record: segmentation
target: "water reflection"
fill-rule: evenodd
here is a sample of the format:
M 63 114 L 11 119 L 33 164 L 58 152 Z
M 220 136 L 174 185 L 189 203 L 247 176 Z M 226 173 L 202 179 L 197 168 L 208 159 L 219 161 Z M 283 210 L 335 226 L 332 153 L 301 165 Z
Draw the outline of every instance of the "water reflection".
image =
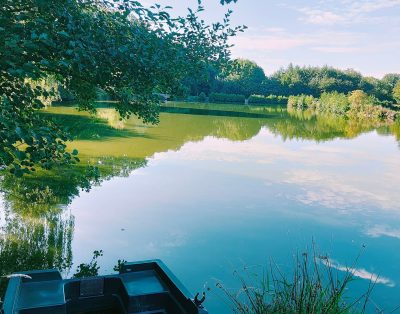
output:
M 377 240 L 384 238 L 400 239 L 396 224 L 400 200 L 397 188 L 400 184 L 400 169 L 398 145 L 400 134 L 399 124 L 381 126 L 375 130 L 374 126 L 332 117 L 318 117 L 309 113 L 287 112 L 281 108 L 234 106 L 214 106 L 185 104 L 162 109 L 160 126 L 147 126 L 134 119 L 123 121 L 110 108 L 100 108 L 96 119 L 68 107 L 52 107 L 45 113 L 72 130 L 75 140 L 69 147 L 79 149 L 82 162 L 72 167 L 58 167 L 49 172 L 40 171 L 36 174 L 18 179 L 4 172 L 0 180 L 2 195 L 0 253 L 0 274 L 8 274 L 14 271 L 55 267 L 69 271 L 73 260 L 86 261 L 94 249 L 104 249 L 107 266 L 114 265 L 118 258 L 133 259 L 162 257 L 180 269 L 177 274 L 189 279 L 194 270 L 189 265 L 196 265 L 203 272 L 194 276 L 192 288 L 206 277 L 227 275 L 221 269 L 227 260 L 231 261 L 236 257 L 259 263 L 265 256 L 249 251 L 249 247 L 267 245 L 271 254 L 282 255 L 282 247 L 287 252 L 293 248 L 289 243 L 293 237 L 320 236 L 322 243 L 330 237 L 323 228 L 352 227 L 354 232 L 341 238 L 365 236 Z M 271 246 L 276 236 L 285 233 L 286 238 Z M 370 270 L 360 268 L 360 274 L 373 274 Z M 215 263 L 210 265 L 209 256 L 215 257 Z M 386 250 L 382 255 L 391 258 L 390 252 Z M 389 277 L 395 271 L 388 266 Z M 377 261 L 371 256 L 371 266 Z M 346 262 L 340 259 L 339 267 Z
M 3 172 L 0 180 L 1 202 L 0 208 L 1 212 L 0 257 L 0 276 L 8 275 L 14 272 L 27 270 L 57 268 L 67 275 L 72 265 L 72 252 L 71 248 L 74 231 L 74 217 L 67 208 L 71 201 L 83 191 L 88 192 L 93 186 L 100 185 L 104 180 L 108 180 L 115 176 L 128 176 L 132 170 L 146 165 L 146 161 L 123 158 L 115 158 L 106 157 L 96 160 L 96 166 L 90 164 L 90 160 L 86 160 L 87 164 L 79 164 L 71 166 L 58 166 L 49 171 L 40 171 L 36 174 L 17 179 L 7 172 Z M 6 282 L 3 278 L 0 285 L 0 295 L 3 296 Z
M 0 276 L 8 275 L 16 271 L 20 271 L 30 269 L 43 269 L 57 267 L 58 269 L 68 271 L 72 262 L 71 242 L 73 237 L 74 227 L 74 217 L 67 211 L 63 211 L 45 203 L 38 214 L 40 203 L 31 204 L 13 200 L 10 203 L 6 198 L 3 202 L 1 220 L 0 255 Z M 3 295 L 6 283 L 5 279 L 1 280 L 0 293 Z

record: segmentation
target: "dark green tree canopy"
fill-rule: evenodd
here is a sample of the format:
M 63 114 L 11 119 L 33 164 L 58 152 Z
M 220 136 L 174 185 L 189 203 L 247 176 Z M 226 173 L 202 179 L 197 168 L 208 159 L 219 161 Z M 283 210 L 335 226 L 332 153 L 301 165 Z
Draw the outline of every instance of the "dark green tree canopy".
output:
M 235 59 L 227 68 L 222 74 L 222 78 L 225 83 L 225 92 L 236 94 L 240 94 L 244 95 L 248 98 L 251 94 L 255 94 L 263 82 L 266 78 L 263 69 L 254 62 L 249 60 L 243 59 Z
M 96 89 L 100 88 L 116 100 L 115 106 L 122 116 L 137 115 L 146 122 L 156 123 L 158 119 L 158 102 L 154 92 L 169 92 L 177 88 L 183 77 L 212 65 L 217 66 L 230 58 L 228 38 L 243 30 L 242 26 L 231 28 L 229 24 L 230 11 L 225 15 L 224 22 L 207 25 L 198 17 L 198 13 L 204 10 L 200 1 L 197 10 L 189 10 L 186 17 L 171 17 L 169 8 L 157 5 L 145 9 L 139 2 L 130 0 L 119 1 L 115 0 L 56 0 L 52 1 L 38 0 L 5 0 L 1 2 L 0 29 L 0 167 L 10 167 L 17 176 L 34 169 L 35 163 L 47 169 L 54 162 L 71 160 L 77 152 L 67 153 L 65 143 L 69 139 L 68 134 L 59 129 L 57 125 L 38 116 L 37 112 L 45 106 L 45 101 L 55 93 L 42 87 L 40 83 L 50 76 L 73 95 L 82 110 L 95 110 L 93 103 L 96 97 Z
M 390 107 L 395 100 L 393 94 L 393 88 L 400 79 L 400 74 L 387 74 L 381 80 L 373 77 L 364 77 L 358 72 L 352 69 L 342 70 L 327 66 L 319 67 L 301 67 L 290 64 L 288 67 L 280 69 L 271 75 L 266 77 L 261 67 L 251 61 L 238 59 L 233 61 L 229 66 L 223 68 L 222 70 L 214 69 L 205 76 L 192 76 L 184 82 L 191 95 L 197 96 L 200 92 L 204 92 L 208 94 L 215 93 L 238 94 L 245 95 L 247 98 L 250 94 L 257 95 L 277 95 L 282 96 L 299 95 L 304 94 L 319 97 L 321 94 L 335 92 L 347 94 L 355 90 L 361 90 L 377 98 L 382 105 Z

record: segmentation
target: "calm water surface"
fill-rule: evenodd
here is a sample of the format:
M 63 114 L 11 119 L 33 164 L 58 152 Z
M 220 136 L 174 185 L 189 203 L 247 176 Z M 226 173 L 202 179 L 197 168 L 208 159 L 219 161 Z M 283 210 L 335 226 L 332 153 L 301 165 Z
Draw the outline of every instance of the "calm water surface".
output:
M 68 269 L 72 261 L 72 273 L 78 263 L 90 261 L 93 250 L 103 249 L 105 255 L 99 259 L 102 273 L 110 273 L 118 258 L 130 261 L 161 258 L 193 293 L 211 287 L 206 304 L 211 313 L 229 313 L 214 285 L 222 281 L 227 288 L 239 287 L 233 272 L 247 266 L 259 271 L 273 259 L 286 272 L 293 266 L 293 255 L 310 247 L 313 241 L 321 252 L 329 254 L 338 270 L 352 264 L 361 251 L 361 256 L 355 268 L 357 278 L 348 294 L 359 295 L 367 288 L 370 277 L 379 276 L 372 299 L 380 308 L 391 309 L 400 304 L 400 170 L 399 129 L 397 125 L 377 129 L 327 117 L 316 118 L 306 114 L 287 114 L 284 110 L 227 106 L 168 105 L 160 116 L 161 123 L 157 126 L 146 126 L 134 119 L 121 123 L 111 109 L 101 109 L 98 115 L 101 119 L 94 120 L 72 108 L 60 107 L 49 109 L 47 113 L 74 129 L 76 141 L 70 145 L 79 149 L 82 162 L 74 171 L 55 170 L 51 176 L 40 172 L 35 176 L 18 181 L 5 174 L 2 179 L 2 203 L 0 253 L 2 272 L 53 265 Z M 33 196 L 21 196 L 32 190 Z

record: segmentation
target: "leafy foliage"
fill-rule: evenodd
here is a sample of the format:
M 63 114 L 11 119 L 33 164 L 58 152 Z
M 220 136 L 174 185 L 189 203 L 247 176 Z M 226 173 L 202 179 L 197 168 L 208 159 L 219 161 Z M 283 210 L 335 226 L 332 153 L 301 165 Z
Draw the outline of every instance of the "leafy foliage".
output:
M 269 82 L 267 81 L 265 85 L 266 90 L 271 92 L 277 89 L 281 91 L 274 94 L 287 95 L 292 95 L 307 94 L 319 97 L 322 93 L 327 92 L 349 93 L 354 90 L 361 90 L 376 97 L 380 100 L 392 101 L 390 90 L 394 87 L 393 83 L 400 78 L 400 75 L 392 74 L 388 74 L 381 80 L 373 78 L 364 77 L 359 73 L 351 69 L 344 71 L 327 66 L 321 67 L 302 67 L 290 65 L 285 69 L 281 69 L 272 75 Z
M 253 94 L 257 92 L 262 83 L 265 79 L 265 75 L 263 69 L 254 62 L 248 60 L 242 59 L 235 59 L 229 66 L 222 74 L 223 87 L 222 91 L 226 93 L 237 94 L 241 94 L 246 96 L 246 98 Z
M 121 259 L 123 260 L 119 259 L 118 258 L 117 263 L 113 268 L 113 269 L 115 272 L 119 272 L 121 271 L 123 266 L 127 261 L 123 259 Z
M 97 263 L 97 259 L 102 256 L 103 256 L 103 251 L 101 250 L 94 250 L 92 260 L 88 263 L 81 263 L 77 268 L 76 273 L 72 276 L 75 278 L 80 278 L 93 276 L 97 276 L 100 268 Z
M 374 96 L 382 106 L 392 107 L 394 99 L 393 89 L 400 80 L 400 74 L 387 74 L 381 80 L 371 77 L 364 77 L 359 73 L 353 70 L 341 70 L 326 66 L 322 67 L 305 67 L 295 66 L 291 64 L 286 68 L 281 69 L 268 77 L 265 76 L 263 71 L 258 65 L 251 61 L 239 59 L 233 61 L 231 66 L 228 66 L 219 71 L 215 70 L 208 72 L 208 77 L 203 73 L 201 77 L 192 78 L 183 82 L 186 85 L 190 95 L 197 95 L 201 90 L 208 94 L 215 92 L 220 93 L 241 94 L 247 97 L 251 95 L 278 95 L 282 96 L 299 95 L 311 95 L 315 97 L 319 97 L 324 93 L 330 93 L 334 92 L 346 94 L 355 90 L 361 90 L 369 95 Z
M 267 96 L 257 95 L 251 95 L 249 98 L 249 104 L 254 104 L 273 105 L 286 105 L 288 101 L 288 97 L 282 96 L 271 95 Z
M 398 82 L 397 83 L 393 89 L 393 98 L 398 102 L 396 103 L 400 103 L 400 81 Z
M 216 93 L 211 93 L 209 96 L 209 100 L 210 102 L 221 103 L 239 103 L 244 104 L 245 100 L 245 96 L 243 95 L 234 94 Z
M 201 92 L 198 97 L 199 97 L 199 101 L 201 102 L 205 102 L 207 98 L 206 94 L 203 92 Z
M 167 8 L 156 5 L 148 9 L 136 1 L 82 0 L 63 1 L 19 0 L 6 0 L 1 3 L 0 35 L 0 167 L 8 167 L 18 176 L 34 171 L 35 163 L 48 170 L 55 162 L 70 162 L 76 159 L 76 152 L 66 152 L 65 141 L 70 139 L 69 134 L 49 120 L 38 116 L 37 112 L 45 106 L 44 100 L 55 97 L 55 91 L 49 91 L 35 83 L 52 77 L 74 98 L 82 110 L 95 111 L 93 103 L 99 88 L 116 101 L 115 106 L 122 117 L 137 116 L 146 122 L 157 123 L 159 98 L 153 93 L 160 91 L 167 93 L 177 89 L 183 77 L 201 70 L 208 64 L 218 65 L 226 61 L 230 54 L 227 39 L 243 29 L 243 27 L 229 27 L 231 11 L 226 14 L 223 23 L 206 24 L 197 15 L 204 10 L 200 1 L 197 10 L 189 10 L 187 16 L 172 18 Z
M 369 120 L 373 123 L 387 122 L 390 123 L 395 121 L 398 115 L 398 112 L 382 107 L 376 98 L 367 94 L 361 90 L 355 90 L 348 94 L 338 93 L 339 92 L 323 93 L 319 99 L 309 95 L 290 96 L 288 102 L 288 109 L 303 110 L 308 109 L 323 113 L 331 114 L 357 120 Z

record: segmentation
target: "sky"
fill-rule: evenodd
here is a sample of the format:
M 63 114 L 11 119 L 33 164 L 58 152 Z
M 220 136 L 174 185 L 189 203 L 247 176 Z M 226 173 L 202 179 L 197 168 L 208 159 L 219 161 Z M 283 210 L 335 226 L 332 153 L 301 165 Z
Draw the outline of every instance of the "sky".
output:
M 367 76 L 374 76 L 380 78 L 387 73 L 400 73 L 400 0 L 313 0 L 309 1 L 299 0 L 270 1 L 264 0 L 239 0 L 236 4 L 221 6 L 218 0 L 202 0 L 205 10 L 202 16 L 206 21 L 218 21 L 222 19 L 224 14 L 229 7 L 233 10 L 232 25 L 246 25 L 248 29 L 233 39 L 232 57 L 250 59 L 262 67 L 267 75 L 289 64 L 319 66 L 328 65 L 343 69 L 352 68 Z M 185 13 L 188 7 L 196 7 L 198 0 L 158 0 L 159 5 L 172 5 L 173 12 L 181 15 Z M 145 0 L 141 2 L 146 5 L 155 3 L 150 0 Z

